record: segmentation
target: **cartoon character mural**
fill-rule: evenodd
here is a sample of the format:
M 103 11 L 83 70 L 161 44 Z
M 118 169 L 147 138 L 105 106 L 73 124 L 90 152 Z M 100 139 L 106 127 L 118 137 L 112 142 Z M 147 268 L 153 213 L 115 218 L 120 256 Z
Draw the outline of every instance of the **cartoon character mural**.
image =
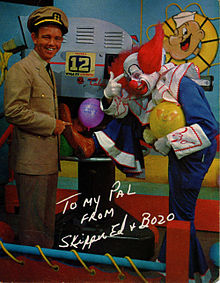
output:
M 3 43 L 2 45 L 3 51 L 0 49 L 0 86 L 2 85 L 4 81 L 7 74 L 8 66 L 8 62 L 10 58 L 12 55 L 17 53 L 20 52 L 26 48 L 25 44 L 19 39 L 17 38 L 13 38 L 8 41 Z
M 164 41 L 164 47 L 166 51 L 170 54 L 172 58 L 179 60 L 184 59 L 193 54 L 197 56 L 199 53 L 201 48 L 199 46 L 202 40 L 205 36 L 204 30 L 200 27 L 199 23 L 195 21 L 195 16 L 196 12 L 182 12 L 172 17 L 177 28 L 174 31 L 174 35 L 171 35 L 168 39 Z
M 199 69 L 201 73 L 207 69 L 217 64 L 212 64 L 217 54 L 219 42 L 219 38 L 216 30 L 214 26 L 211 22 L 211 20 L 217 20 L 220 18 L 208 18 L 203 11 L 201 7 L 198 3 L 192 3 L 187 6 L 183 9 L 178 5 L 173 3 L 167 6 L 166 11 L 166 19 L 163 24 L 163 29 L 165 34 L 164 43 L 164 48 L 166 52 L 166 63 L 172 62 L 177 65 L 184 63 L 191 62 L 195 64 Z M 174 5 L 180 9 L 180 13 L 168 18 L 167 13 L 168 8 Z M 200 8 L 202 15 L 197 13 L 196 11 L 186 11 L 186 9 L 193 5 L 195 5 Z M 149 26 L 146 33 L 149 39 L 148 31 L 151 26 Z

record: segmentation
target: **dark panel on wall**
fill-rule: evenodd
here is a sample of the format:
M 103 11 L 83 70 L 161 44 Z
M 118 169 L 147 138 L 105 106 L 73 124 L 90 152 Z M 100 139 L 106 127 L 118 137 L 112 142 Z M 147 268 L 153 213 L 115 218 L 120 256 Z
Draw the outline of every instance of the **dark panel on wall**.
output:
M 53 4 L 53 0 L 0 0 L 0 2 L 7 2 L 19 4 L 23 4 L 37 6 L 52 6 Z

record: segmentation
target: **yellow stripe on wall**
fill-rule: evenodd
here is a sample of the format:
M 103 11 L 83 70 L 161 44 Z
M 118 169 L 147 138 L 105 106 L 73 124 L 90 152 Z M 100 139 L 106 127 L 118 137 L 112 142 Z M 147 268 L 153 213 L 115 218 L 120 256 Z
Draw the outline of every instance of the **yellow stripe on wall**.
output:
M 59 176 L 62 177 L 77 178 L 78 176 L 78 162 L 72 161 L 61 161 L 61 172 L 59 172 Z
M 115 179 L 119 181 L 127 181 L 157 183 L 168 183 L 168 157 L 149 155 L 145 157 L 146 178 L 144 179 L 131 178 L 127 178 L 123 173 L 116 168 L 115 173 Z M 203 186 L 210 187 L 218 187 L 219 169 L 219 159 L 215 158 L 213 162 L 207 173 L 203 182 Z M 63 177 L 67 177 L 78 178 L 78 163 L 71 161 L 61 161 L 61 167 L 62 171 L 59 174 L 59 176 Z

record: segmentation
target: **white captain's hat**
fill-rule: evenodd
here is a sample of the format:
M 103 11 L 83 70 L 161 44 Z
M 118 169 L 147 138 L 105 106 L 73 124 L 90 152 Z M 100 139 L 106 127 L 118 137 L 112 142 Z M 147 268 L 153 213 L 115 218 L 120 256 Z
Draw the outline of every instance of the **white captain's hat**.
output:
M 193 21 L 195 17 L 196 12 L 182 12 L 174 16 L 173 17 L 173 18 L 176 24 L 176 28 L 178 28 L 184 24 L 185 23 L 189 21 Z

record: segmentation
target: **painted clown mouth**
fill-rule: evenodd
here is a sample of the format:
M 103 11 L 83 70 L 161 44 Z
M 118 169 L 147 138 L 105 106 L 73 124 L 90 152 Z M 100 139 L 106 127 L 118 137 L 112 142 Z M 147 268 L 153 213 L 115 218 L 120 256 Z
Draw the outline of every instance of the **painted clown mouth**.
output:
M 138 91 L 143 90 L 146 86 L 147 85 L 143 83 L 141 84 L 137 87 L 137 89 Z
M 132 89 L 133 94 L 137 95 L 141 95 L 145 94 L 148 90 L 148 88 L 146 82 L 142 81 L 138 82 L 140 81 L 131 80 L 128 85 L 129 85 L 130 89 Z
M 189 49 L 191 38 L 191 34 L 189 37 L 182 42 L 181 41 L 180 46 L 183 51 L 185 51 Z

